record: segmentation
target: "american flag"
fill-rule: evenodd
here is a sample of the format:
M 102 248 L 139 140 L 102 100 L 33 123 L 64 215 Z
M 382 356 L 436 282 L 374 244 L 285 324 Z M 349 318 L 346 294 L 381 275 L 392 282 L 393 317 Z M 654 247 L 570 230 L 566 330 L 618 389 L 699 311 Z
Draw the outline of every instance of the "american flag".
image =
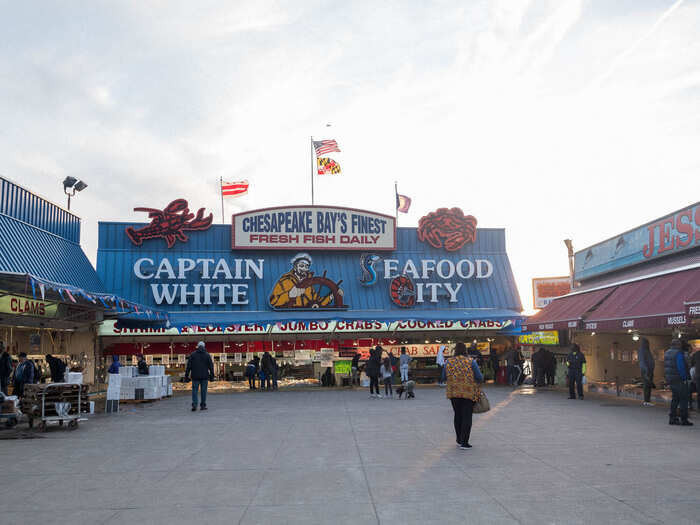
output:
M 244 195 L 248 192 L 249 184 L 248 180 L 245 180 L 237 182 L 228 182 L 222 181 L 221 188 L 222 196 L 228 197 L 232 196 L 235 197 Z
M 324 155 L 331 152 L 341 152 L 335 140 L 323 140 L 321 141 L 313 141 L 313 145 L 317 156 Z

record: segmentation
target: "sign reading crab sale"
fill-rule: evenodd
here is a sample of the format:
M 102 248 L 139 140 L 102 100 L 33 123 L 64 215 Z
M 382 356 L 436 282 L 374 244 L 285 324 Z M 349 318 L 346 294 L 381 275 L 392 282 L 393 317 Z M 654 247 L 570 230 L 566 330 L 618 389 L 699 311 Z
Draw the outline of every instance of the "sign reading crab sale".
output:
M 395 230 L 396 226 L 394 217 L 367 211 L 344 208 L 316 206 L 290 206 L 251 211 L 233 215 L 232 222 L 232 249 L 309 249 L 376 250 L 392 250 L 396 249 Z

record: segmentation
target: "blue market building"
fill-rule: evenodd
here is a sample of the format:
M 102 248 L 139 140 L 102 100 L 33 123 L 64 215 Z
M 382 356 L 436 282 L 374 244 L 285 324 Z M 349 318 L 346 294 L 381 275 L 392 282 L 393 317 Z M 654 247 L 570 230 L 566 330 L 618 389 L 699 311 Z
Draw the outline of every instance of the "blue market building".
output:
M 103 323 L 100 333 L 103 353 L 127 357 L 141 352 L 154 362 L 180 366 L 198 340 L 205 340 L 223 376 L 257 352 L 272 351 L 281 359 L 299 363 L 317 361 L 321 349 L 332 349 L 335 359 L 365 352 L 377 343 L 396 351 L 405 345 L 418 361 L 433 362 L 439 345 L 477 341 L 484 352 L 490 345 L 502 348 L 511 345 L 521 331 L 522 307 L 506 251 L 504 229 L 476 228 L 476 220 L 457 209 L 440 210 L 421 220 L 419 228 L 396 228 L 395 218 L 367 211 L 317 206 L 295 206 L 251 211 L 233 217 L 232 224 L 212 224 L 212 216 L 200 209 L 196 215 L 184 199 L 178 199 L 162 209 L 140 208 L 152 222 L 100 222 L 96 273 L 110 292 L 151 309 L 167 312 L 169 325 L 145 329 L 123 323 Z

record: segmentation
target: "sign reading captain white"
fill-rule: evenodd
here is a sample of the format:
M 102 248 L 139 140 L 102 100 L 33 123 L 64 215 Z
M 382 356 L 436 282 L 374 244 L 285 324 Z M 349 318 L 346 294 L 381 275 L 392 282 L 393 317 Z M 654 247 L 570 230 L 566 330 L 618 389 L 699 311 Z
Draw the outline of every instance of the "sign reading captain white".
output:
M 292 206 L 251 211 L 233 215 L 232 220 L 232 249 L 281 249 L 285 250 L 314 249 L 369 250 L 378 251 L 396 249 L 395 232 L 396 226 L 394 217 L 367 211 L 343 208 L 316 206 Z

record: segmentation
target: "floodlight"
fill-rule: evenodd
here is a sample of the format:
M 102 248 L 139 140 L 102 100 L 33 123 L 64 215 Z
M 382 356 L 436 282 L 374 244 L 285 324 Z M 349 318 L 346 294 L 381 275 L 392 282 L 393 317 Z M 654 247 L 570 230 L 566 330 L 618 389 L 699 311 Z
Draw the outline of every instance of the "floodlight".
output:
M 64 179 L 63 183 L 64 189 L 73 187 L 78 181 L 75 177 L 69 176 L 68 176 Z
M 88 185 L 81 180 L 77 182 L 74 187 L 75 191 L 79 192 L 86 188 L 87 186 Z

